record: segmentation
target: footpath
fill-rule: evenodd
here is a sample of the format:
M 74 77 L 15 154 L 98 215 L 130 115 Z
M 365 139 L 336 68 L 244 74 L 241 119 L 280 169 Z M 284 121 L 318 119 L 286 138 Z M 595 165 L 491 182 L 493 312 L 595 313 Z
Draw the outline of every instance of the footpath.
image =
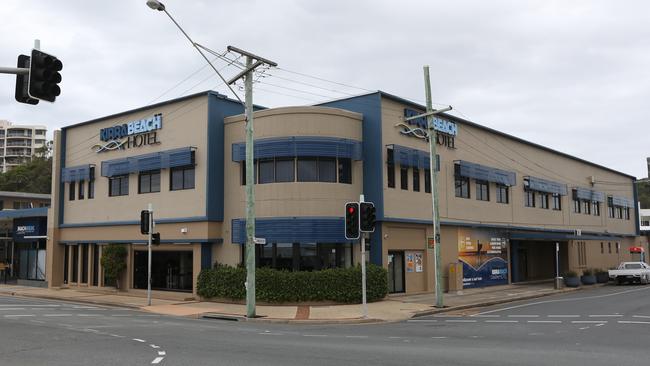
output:
M 291 323 L 352 323 L 401 321 L 414 317 L 445 312 L 455 312 L 480 307 L 558 294 L 578 290 L 574 288 L 555 290 L 552 283 L 528 284 L 507 285 L 476 289 L 465 289 L 462 294 L 444 293 L 444 308 L 435 308 L 435 294 L 405 295 L 392 295 L 381 301 L 368 303 L 368 318 L 364 319 L 361 315 L 362 308 L 360 304 L 346 305 L 258 305 L 256 309 L 258 317 L 255 321 L 261 321 Z M 99 305 L 125 307 L 160 314 L 178 316 L 241 320 L 245 319 L 246 305 L 205 301 L 152 299 L 152 306 L 147 306 L 147 299 L 140 294 L 92 291 L 83 289 L 52 289 L 13 285 L 0 285 L 0 295 L 40 298 L 77 302 Z

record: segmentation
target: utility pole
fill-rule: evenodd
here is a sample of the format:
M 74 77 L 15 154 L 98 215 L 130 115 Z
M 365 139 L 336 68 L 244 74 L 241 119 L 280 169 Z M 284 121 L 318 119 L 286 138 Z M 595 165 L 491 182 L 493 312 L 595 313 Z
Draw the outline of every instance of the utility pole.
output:
M 426 101 L 426 113 L 406 118 L 405 121 L 426 117 L 427 121 L 430 159 L 430 175 L 432 196 L 433 222 L 433 233 L 435 242 L 434 247 L 434 262 L 435 282 L 436 308 L 443 308 L 443 294 L 442 283 L 441 260 L 441 248 L 438 200 L 438 189 L 436 165 L 437 161 L 436 156 L 436 132 L 434 128 L 434 116 L 443 112 L 451 110 L 451 106 L 436 110 L 432 108 L 431 88 L 430 86 L 429 65 L 424 66 L 424 74 Z
M 151 284 L 152 280 L 151 276 L 152 266 L 152 236 L 154 223 L 153 216 L 153 207 L 151 203 L 148 203 L 148 209 L 149 213 L 148 218 L 149 222 L 148 223 L 148 265 L 147 298 L 147 302 L 148 306 L 151 306 Z
M 254 70 L 261 65 L 278 66 L 275 62 L 268 60 L 232 46 L 228 46 L 228 51 L 235 52 L 246 57 L 246 68 L 227 82 L 229 86 L 244 76 L 245 96 L 246 138 L 245 148 L 246 152 L 246 236 L 245 257 L 247 273 L 246 284 L 246 292 L 247 318 L 254 318 L 256 314 L 255 277 L 255 211 L 254 188 L 254 147 L 253 92 L 253 82 Z

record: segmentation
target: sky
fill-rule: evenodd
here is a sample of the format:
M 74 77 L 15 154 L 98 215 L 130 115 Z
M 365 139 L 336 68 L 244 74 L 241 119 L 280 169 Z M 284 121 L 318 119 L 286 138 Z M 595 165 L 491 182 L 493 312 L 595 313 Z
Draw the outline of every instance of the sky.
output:
M 451 105 L 454 109 L 451 114 L 640 178 L 648 176 L 646 157 L 650 157 L 650 133 L 648 115 L 650 103 L 650 1 L 486 1 L 284 0 L 222 0 L 216 1 L 166 0 L 166 9 L 197 43 L 222 54 L 230 44 L 279 63 L 277 68 L 265 70 L 255 85 L 254 103 L 268 107 L 312 104 L 380 90 L 424 104 L 423 65 L 430 65 L 434 106 Z M 62 93 L 55 103 L 42 102 L 35 106 L 14 101 L 15 76 L 0 74 L 0 118 L 19 124 L 44 124 L 51 131 L 72 124 L 210 89 L 234 97 L 164 13 L 149 9 L 145 0 L 90 1 L 86 0 L 3 0 L 0 9 L 0 66 L 15 67 L 18 54 L 30 54 L 35 38 L 40 40 L 42 50 L 58 57 L 64 63 Z M 215 57 L 214 65 L 228 78 L 240 70 Z M 239 84 L 235 89 L 243 99 Z M 224 57 L 236 58 L 231 52 Z

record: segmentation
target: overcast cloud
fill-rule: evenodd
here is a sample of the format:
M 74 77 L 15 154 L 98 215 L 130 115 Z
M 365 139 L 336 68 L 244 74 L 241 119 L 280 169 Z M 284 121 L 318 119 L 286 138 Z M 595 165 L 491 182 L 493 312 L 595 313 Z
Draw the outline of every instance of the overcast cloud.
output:
M 220 0 L 216 1 L 166 0 L 167 9 L 196 41 L 216 51 L 224 51 L 227 45 L 235 45 L 277 62 L 283 70 L 272 70 L 255 87 L 255 103 L 270 107 L 311 104 L 378 89 L 420 102 L 424 99 L 422 65 L 430 64 L 434 102 L 453 105 L 458 116 L 641 178 L 647 176 L 645 157 L 650 156 L 648 109 L 650 98 L 650 1 L 371 1 L 367 0 L 283 1 Z M 15 76 L 0 74 L 0 118 L 19 123 L 46 124 L 49 130 L 211 88 L 227 95 L 225 88 L 196 52 L 164 13 L 150 10 L 143 0 L 90 1 L 86 0 L 3 0 L 0 9 L 0 66 L 15 66 L 17 54 L 29 54 L 35 38 L 41 39 L 41 49 L 57 56 L 64 62 L 62 94 L 53 105 L 42 101 L 37 107 L 14 101 Z M 362 88 L 351 88 L 284 71 L 292 71 Z M 222 70 L 228 75 L 238 72 L 231 66 Z M 189 80 L 176 85 L 198 70 Z

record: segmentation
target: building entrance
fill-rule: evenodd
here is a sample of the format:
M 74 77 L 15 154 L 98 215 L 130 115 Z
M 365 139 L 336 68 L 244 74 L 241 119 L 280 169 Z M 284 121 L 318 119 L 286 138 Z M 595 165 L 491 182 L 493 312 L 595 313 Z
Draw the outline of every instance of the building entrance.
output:
M 552 279 L 556 276 L 556 261 L 555 256 L 556 246 L 556 242 L 547 241 L 511 240 L 511 271 L 513 283 L 520 282 L 534 281 Z M 559 271 L 560 277 L 568 268 L 568 247 L 567 242 L 559 242 Z
M 404 251 L 394 251 L 388 253 L 388 271 L 389 293 L 401 293 L 405 292 L 404 260 Z
M 191 292 L 193 287 L 193 255 L 192 251 L 152 251 L 152 289 L 158 290 L 179 291 L 186 291 Z M 146 250 L 135 250 L 134 256 L 133 287 L 137 289 L 147 289 L 148 253 Z

